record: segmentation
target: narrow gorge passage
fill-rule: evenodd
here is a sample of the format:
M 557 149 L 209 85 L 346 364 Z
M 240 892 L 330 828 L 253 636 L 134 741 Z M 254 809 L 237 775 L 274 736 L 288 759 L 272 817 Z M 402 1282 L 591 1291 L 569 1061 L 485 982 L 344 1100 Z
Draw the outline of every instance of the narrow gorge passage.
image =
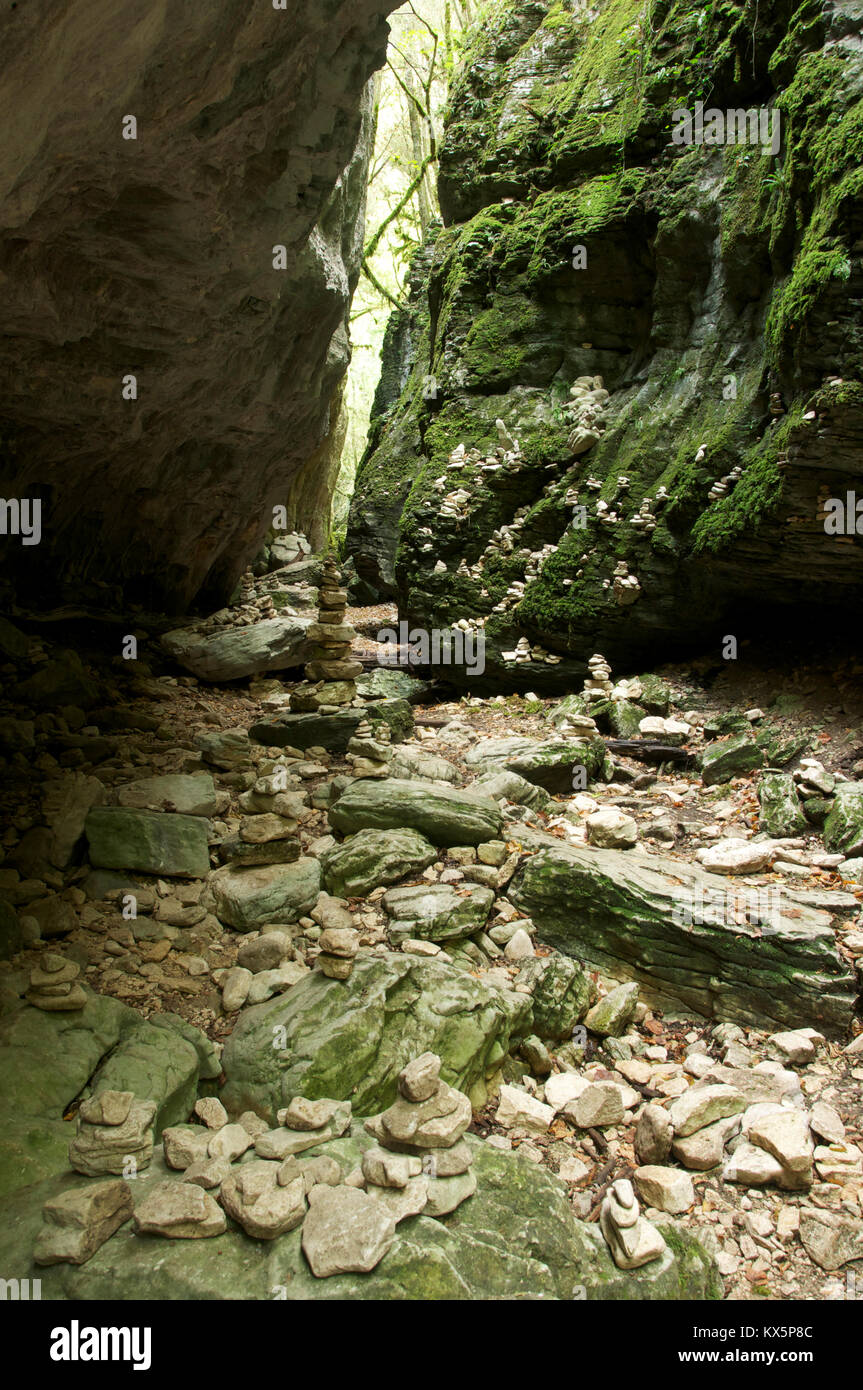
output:
M 155 1330 L 187 1301 L 552 1301 L 649 1304 L 671 1364 L 694 1337 L 762 1317 L 800 1326 L 855 1299 L 863 1273 L 863 655 L 854 618 L 863 593 L 858 488 L 863 472 L 863 17 L 851 0 L 714 0 L 413 0 L 221 0 L 208 8 L 32 0 L 0 14 L 9 138 L 0 166 L 0 1126 L 0 1278 L 5 1298 L 50 1303 L 152 1304 Z M 58 1335 L 53 1361 L 78 1354 Z

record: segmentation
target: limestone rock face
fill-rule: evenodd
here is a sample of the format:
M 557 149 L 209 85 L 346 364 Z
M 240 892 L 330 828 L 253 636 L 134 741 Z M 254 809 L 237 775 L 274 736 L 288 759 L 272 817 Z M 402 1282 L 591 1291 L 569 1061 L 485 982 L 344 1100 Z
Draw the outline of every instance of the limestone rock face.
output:
M 350 356 L 344 319 L 359 269 L 370 131 L 370 75 L 384 63 L 391 0 L 298 0 L 286 9 L 239 0 L 191 7 L 109 0 L 95 9 L 85 0 L 5 6 L 0 21 L 5 101 L 15 112 L 15 130 L 0 161 L 0 257 L 2 261 L 3 495 L 43 499 L 41 544 L 2 548 L 21 578 L 53 581 L 103 579 L 170 611 L 180 611 L 203 589 L 206 598 L 224 600 L 271 525 L 273 504 L 286 505 L 289 525 L 305 521 L 296 511 L 319 501 L 306 473 L 321 472 L 320 448 L 337 425 L 330 412 Z M 137 399 L 123 399 L 123 377 L 137 376 Z M 123 138 L 126 116 L 137 118 L 137 139 Z M 274 268 L 274 246 L 285 247 L 285 269 Z
M 428 627 L 463 618 L 485 619 L 485 687 L 571 691 L 591 651 L 630 668 L 723 632 L 736 604 L 752 603 L 796 630 L 801 604 L 825 605 L 841 616 L 863 589 L 863 559 L 848 530 L 827 530 L 825 503 L 860 487 L 863 332 L 855 306 L 863 288 L 856 229 L 861 207 L 852 116 L 863 94 L 860 7 L 837 4 L 811 24 L 801 0 L 773 7 L 744 59 L 746 40 L 737 7 L 716 7 L 697 29 L 684 0 L 666 4 L 637 53 L 617 40 L 632 18 L 628 0 L 598 0 L 589 7 L 513 0 L 485 18 L 452 96 L 440 153 L 439 189 L 443 222 L 426 240 L 425 285 L 392 322 L 382 389 L 351 509 L 347 546 L 364 586 L 361 602 L 392 594 L 417 625 Z M 762 107 L 780 113 L 785 194 L 773 198 L 754 171 L 762 156 L 758 142 L 738 164 L 703 145 L 672 143 L 675 107 L 693 111 L 700 94 L 690 75 L 700 63 L 716 110 Z M 455 665 L 447 675 L 476 691 L 478 680 Z M 826 128 L 846 131 L 833 147 L 821 138 Z M 823 124 L 799 118 L 818 101 Z

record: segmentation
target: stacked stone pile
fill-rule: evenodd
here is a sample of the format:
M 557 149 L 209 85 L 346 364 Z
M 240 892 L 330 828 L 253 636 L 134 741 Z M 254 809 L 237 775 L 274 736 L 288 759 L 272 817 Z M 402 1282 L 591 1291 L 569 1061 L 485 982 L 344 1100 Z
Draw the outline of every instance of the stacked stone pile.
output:
M 661 1257 L 667 1248 L 663 1235 L 642 1215 L 632 1184 L 627 1178 L 615 1181 L 603 1201 L 600 1213 L 600 1227 L 615 1263 L 622 1270 L 636 1269 Z
M 356 699 L 355 678 L 363 672 L 361 663 L 350 659 L 350 649 L 357 632 L 343 621 L 347 605 L 347 592 L 340 585 L 339 569 L 331 555 L 324 560 L 319 590 L 317 620 L 307 628 L 307 641 L 312 645 L 312 655 L 305 668 L 306 680 L 291 694 L 291 709 L 300 712 L 333 709 L 349 704 Z
M 610 679 L 611 669 L 609 664 L 604 657 L 599 654 L 594 654 L 588 661 L 589 675 L 585 681 L 583 691 L 584 697 L 589 701 L 605 700 L 611 697 L 613 689 L 612 683 Z
M 376 731 L 368 720 L 363 719 L 357 727 L 354 734 L 348 742 L 346 758 L 351 765 L 352 775 L 356 778 L 382 778 L 389 775 L 389 765 L 393 756 L 393 750 L 391 746 L 391 731 L 388 724 L 380 721 Z
M 352 973 L 356 956 L 359 948 L 359 934 L 356 930 L 348 928 L 332 927 L 324 929 L 319 939 L 320 953 L 317 958 L 318 967 L 327 977 L 340 980 L 347 980 Z
M 399 1075 L 399 1098 L 389 1109 L 365 1122 L 365 1128 L 377 1141 L 377 1147 L 364 1155 L 363 1172 L 366 1181 L 381 1189 L 407 1187 L 424 1175 L 427 1185 L 426 1200 L 422 1208 L 428 1215 L 441 1216 L 454 1210 L 476 1190 L 476 1176 L 471 1172 L 472 1156 L 463 1136 L 471 1121 L 471 1106 L 467 1096 L 440 1080 L 441 1058 L 430 1051 L 413 1060 Z M 393 1162 L 395 1155 L 419 1161 L 420 1166 Z M 405 1199 L 393 1200 L 396 1207 Z
M 136 1100 L 131 1092 L 105 1091 L 81 1104 L 78 1112 L 76 1137 L 69 1146 L 69 1162 L 75 1170 L 88 1176 L 101 1176 L 105 1174 L 128 1176 L 148 1166 L 152 1158 L 153 1146 L 152 1124 L 156 1111 L 156 1104 L 152 1101 Z
M 80 967 L 76 963 L 52 952 L 46 952 L 41 958 L 39 963 L 30 973 L 30 983 L 26 996 L 27 1002 L 44 1011 L 73 1011 L 85 1008 L 87 996 L 79 981 Z
M 606 409 L 610 396 L 604 386 L 602 376 L 578 376 L 570 391 L 571 401 L 568 410 L 572 423 L 572 428 L 568 441 L 572 453 L 577 456 L 584 454 L 597 444 L 604 433 Z

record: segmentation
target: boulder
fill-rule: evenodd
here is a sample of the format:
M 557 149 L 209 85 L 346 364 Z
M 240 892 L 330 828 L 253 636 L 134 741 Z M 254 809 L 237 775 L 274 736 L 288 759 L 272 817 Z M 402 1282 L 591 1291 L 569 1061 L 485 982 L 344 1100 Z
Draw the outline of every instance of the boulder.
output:
M 627 852 L 562 846 L 543 848 L 525 862 L 509 889 L 509 898 L 535 921 L 541 940 L 612 975 L 638 981 L 644 997 L 670 1007 L 683 1005 L 703 1015 L 759 1027 L 778 1025 L 815 1026 L 834 1035 L 848 1029 L 853 1013 L 856 990 L 853 974 L 838 953 L 830 913 L 801 904 L 779 889 L 749 897 L 749 921 L 740 911 L 740 895 L 713 876 L 680 861 L 659 857 L 641 858 Z
M 304 665 L 311 653 L 305 634 L 311 620 L 299 616 L 269 618 L 243 626 L 209 629 L 199 624 L 171 631 L 162 636 L 161 643 L 168 657 L 202 681 L 221 683 Z
M 841 852 L 850 857 L 863 852 L 863 782 L 846 782 L 839 784 L 824 824 L 824 844 L 830 852 Z
M 73 1100 L 102 1091 L 130 1091 L 157 1103 L 153 1126 L 157 1138 L 164 1127 L 185 1120 L 194 1103 L 199 1076 L 215 1074 L 202 1060 L 211 1044 L 192 1024 L 182 1023 L 184 1031 L 200 1039 L 198 1047 L 169 1021 L 174 1015 L 157 1016 L 162 1022 L 144 1021 L 137 1012 L 112 998 L 88 994 L 84 1008 L 73 1013 L 47 1013 L 27 1006 L 0 1019 L 0 1111 L 5 1119 L 0 1135 L 0 1195 L 39 1180 L 53 1172 L 68 1171 L 67 1152 L 73 1130 L 63 1118 Z
M 475 845 L 498 837 L 502 827 L 502 815 L 495 801 L 472 792 L 391 778 L 381 782 L 362 780 L 349 787 L 329 810 L 330 825 L 346 834 L 365 829 L 382 829 L 411 828 L 424 835 L 435 845 L 452 846 Z
M 586 1027 L 592 1032 L 604 1037 L 620 1037 L 624 1034 L 633 1018 L 638 1001 L 638 986 L 633 983 L 615 987 L 590 1009 L 585 1016 Z
M 808 823 L 799 799 L 794 781 L 791 774 L 772 771 L 763 774 L 759 781 L 758 792 L 760 808 L 759 829 L 774 837 L 795 837 L 808 832 Z
M 437 850 L 424 836 L 411 829 L 376 830 L 368 829 L 359 831 L 321 856 L 323 879 L 328 892 L 345 897 L 363 897 L 379 886 L 387 886 L 407 876 L 417 875 L 437 858 Z
M 285 714 L 253 724 L 249 730 L 249 736 L 253 741 L 266 746 L 305 748 L 321 746 L 333 753 L 344 753 L 360 722 L 370 717 L 383 720 L 389 725 L 393 743 L 399 743 L 411 735 L 414 725 L 412 706 L 405 699 L 396 698 L 377 701 L 371 706 L 345 708 L 331 714 Z
M 506 771 L 513 772 L 553 793 L 570 793 L 573 788 L 573 769 L 584 767 L 588 781 L 595 780 L 601 773 L 605 759 L 605 744 L 601 738 L 595 736 L 584 739 L 568 739 L 564 737 L 541 740 L 519 737 L 481 739 L 465 754 L 465 764 L 483 773 Z
M 90 862 L 97 868 L 127 870 L 170 876 L 205 878 L 210 869 L 207 824 L 201 817 L 132 809 L 100 807 L 90 810 L 85 823 Z
M 215 815 L 219 804 L 212 776 L 208 772 L 194 775 L 176 774 L 147 777 L 117 787 L 117 801 L 120 806 L 131 808 L 174 812 L 185 815 L 209 817 Z
M 518 984 L 528 989 L 532 1004 L 535 1032 L 540 1039 L 555 1041 L 571 1037 L 574 1026 L 584 1018 L 595 995 L 595 986 L 581 963 L 567 956 L 556 953 L 533 958 L 523 963 L 518 973 Z
M 225 1046 L 222 1060 L 227 1082 L 220 1098 L 232 1114 L 248 1109 L 271 1118 L 295 1096 L 351 1098 L 355 1114 L 368 1115 L 381 1110 L 395 1099 L 397 1072 L 421 1052 L 432 1051 L 442 1058 L 442 1077 L 461 1090 L 484 1097 L 485 1079 L 495 1075 L 508 1052 L 532 1031 L 529 998 L 493 989 L 447 963 L 406 954 L 358 955 L 349 980 L 333 980 L 316 971 L 299 982 L 289 993 L 243 1012 Z M 274 1038 L 285 1045 L 275 1049 Z
M 588 843 L 604 848 L 627 849 L 635 845 L 638 837 L 638 828 L 635 819 L 616 807 L 603 807 L 588 816 L 585 823 Z
M 48 856 L 52 864 L 63 870 L 74 862 L 82 844 L 87 816 L 92 807 L 100 805 L 105 801 L 105 788 L 99 780 L 75 769 L 47 782 L 43 795 L 42 814 L 50 830 Z
M 282 863 L 250 868 L 227 865 L 211 874 L 210 885 L 215 901 L 215 912 L 220 921 L 240 931 L 249 931 L 271 922 L 293 922 L 310 911 L 317 899 L 321 885 L 321 866 L 317 859 L 306 857 L 291 863 Z
M 705 786 L 710 786 L 743 776 L 763 766 L 765 761 L 765 754 L 754 740 L 751 734 L 741 733 L 707 747 L 701 756 L 700 763 L 701 777 Z
M 515 772 L 507 771 L 493 771 L 484 773 L 471 784 L 471 789 L 496 801 L 503 799 L 539 811 L 545 811 L 553 804 L 551 796 L 541 787 Z
M 391 919 L 389 929 L 391 936 L 440 942 L 474 935 L 484 927 L 494 900 L 492 889 L 480 886 L 465 888 L 443 883 L 395 888 L 385 894 L 381 904 Z

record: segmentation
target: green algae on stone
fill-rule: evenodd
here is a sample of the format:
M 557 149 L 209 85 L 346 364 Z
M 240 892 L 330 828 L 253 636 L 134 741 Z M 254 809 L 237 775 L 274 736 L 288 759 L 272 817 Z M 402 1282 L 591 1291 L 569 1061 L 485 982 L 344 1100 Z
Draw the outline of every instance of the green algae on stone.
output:
M 430 1050 L 442 1057 L 442 1077 L 466 1093 L 498 1068 L 500 1059 L 533 1030 L 529 997 L 491 988 L 443 962 L 397 953 L 370 956 L 361 953 L 347 982 L 332 980 L 315 970 L 284 995 L 243 1011 L 223 1053 L 223 1066 L 227 1080 L 221 1099 L 232 1114 L 250 1108 L 270 1119 L 294 1097 L 351 1099 L 356 1114 L 367 1115 L 383 1109 L 395 1099 L 398 1072 L 415 1056 Z

